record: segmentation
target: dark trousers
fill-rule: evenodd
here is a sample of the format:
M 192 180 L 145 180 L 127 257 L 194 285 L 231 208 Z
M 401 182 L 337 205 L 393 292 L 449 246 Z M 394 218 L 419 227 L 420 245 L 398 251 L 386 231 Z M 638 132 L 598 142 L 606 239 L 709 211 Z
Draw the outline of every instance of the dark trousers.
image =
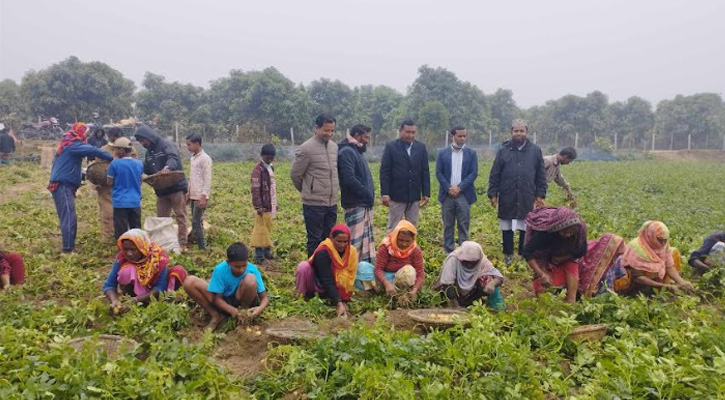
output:
M 444 227 L 444 252 L 449 253 L 455 249 L 455 243 L 454 236 L 456 223 L 458 228 L 458 244 L 468 240 L 468 236 L 470 219 L 470 205 L 464 195 L 460 195 L 455 198 L 447 196 L 441 204 L 442 216 Z
M 511 229 L 507 231 L 502 231 L 503 243 L 503 251 L 505 255 L 513 255 L 514 251 L 514 233 Z M 518 254 L 521 255 L 523 250 L 525 238 L 525 231 L 519 230 L 519 237 Z
M 271 248 L 269 247 L 265 247 L 267 248 L 255 248 L 255 261 L 258 265 L 260 263 L 265 259 L 271 259 L 272 257 Z
M 75 196 L 76 188 L 72 186 L 60 183 L 52 194 L 59 220 L 62 237 L 62 251 L 70 251 L 74 250 L 77 231 L 77 218 L 75 204 Z
M 203 218 L 205 209 L 198 207 L 198 200 L 191 200 L 192 226 L 191 238 L 195 241 L 199 249 L 205 249 L 205 233 L 203 223 Z
M 328 237 L 332 228 L 336 222 L 337 214 L 337 205 L 333 206 L 321 206 L 303 205 L 303 212 L 307 233 L 307 251 L 308 257 L 312 256 L 318 245 Z
M 131 229 L 141 229 L 141 208 L 113 208 L 113 216 L 114 234 L 116 241 L 122 235 Z

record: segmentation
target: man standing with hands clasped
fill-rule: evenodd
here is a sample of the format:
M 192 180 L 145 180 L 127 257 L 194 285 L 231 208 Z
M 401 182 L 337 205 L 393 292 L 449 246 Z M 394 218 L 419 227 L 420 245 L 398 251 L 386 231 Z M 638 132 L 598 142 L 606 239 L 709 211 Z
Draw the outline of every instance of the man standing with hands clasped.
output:
M 514 230 L 519 230 L 519 255 L 523 251 L 526 226 L 524 220 L 527 214 L 535 207 L 545 206 L 544 199 L 546 195 L 547 185 L 543 158 L 541 149 L 527 138 L 528 129 L 526 123 L 522 120 L 518 119 L 513 121 L 511 131 L 511 140 L 505 141 L 497 153 L 490 172 L 489 181 L 489 186 L 487 194 L 493 206 L 498 208 L 499 225 L 502 232 L 502 242 L 506 265 L 510 265 L 513 258 L 514 242 Z
M 450 147 L 442 149 L 438 152 L 436 163 L 436 174 L 439 184 L 439 200 L 441 204 L 442 218 L 444 225 L 444 251 L 450 254 L 455 248 L 454 229 L 457 222 L 458 227 L 458 245 L 469 239 L 470 207 L 477 199 L 474 183 L 478 174 L 478 162 L 476 152 L 465 145 L 467 138 L 467 132 L 464 126 L 456 126 L 449 131 L 453 141 Z
M 386 144 L 380 167 L 380 181 L 382 200 L 382 204 L 389 208 L 389 218 L 387 228 L 388 234 L 392 231 L 400 220 L 404 218 L 417 227 L 420 207 L 425 207 L 428 203 L 430 195 L 430 175 L 427 149 L 423 143 L 416 141 L 417 127 L 415 122 L 409 118 L 400 123 L 399 138 Z
M 295 153 L 295 158 L 291 167 L 291 179 L 295 187 L 301 194 L 303 206 L 303 212 L 307 233 L 307 254 L 310 258 L 320 243 L 327 238 L 336 221 L 339 185 L 337 160 L 338 154 L 338 145 L 331 140 L 335 133 L 336 119 L 327 114 L 321 114 L 316 119 L 314 136 L 298 147 Z

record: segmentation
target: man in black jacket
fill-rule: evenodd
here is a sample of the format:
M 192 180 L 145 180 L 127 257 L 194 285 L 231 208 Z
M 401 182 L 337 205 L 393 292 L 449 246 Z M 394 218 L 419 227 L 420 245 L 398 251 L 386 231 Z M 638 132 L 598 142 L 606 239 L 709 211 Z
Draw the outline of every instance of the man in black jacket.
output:
M 399 139 L 386 143 L 380 169 L 380 181 L 383 206 L 389 207 L 389 217 L 387 231 L 391 232 L 397 224 L 403 217 L 414 225 L 417 225 L 420 207 L 427 205 L 430 195 L 430 178 L 428 154 L 425 144 L 415 140 L 417 131 L 416 123 L 410 119 L 406 119 L 401 124 L 399 131 Z
M 527 139 L 528 128 L 524 120 L 515 120 L 512 124 L 512 137 L 510 141 L 505 141 L 497 153 L 490 172 L 488 190 L 487 194 L 493 206 L 498 208 L 499 225 L 502 231 L 502 241 L 506 265 L 510 264 L 513 258 L 514 236 L 513 230 L 519 230 L 519 255 L 523 249 L 525 238 L 525 228 L 524 217 L 536 206 L 543 206 L 547 189 L 547 185 L 542 152 L 540 148 Z
M 183 171 L 177 148 L 173 143 L 163 139 L 150 127 L 143 125 L 135 132 L 135 137 L 146 150 L 144 165 L 144 173 L 148 175 L 159 173 L 167 173 L 171 171 Z M 178 227 L 178 238 L 180 246 L 183 250 L 187 243 L 187 228 L 185 195 L 188 189 L 187 178 L 183 177 L 178 183 L 168 188 L 161 190 L 155 190 L 157 197 L 157 217 L 170 217 L 173 209 Z
M 338 148 L 338 172 L 341 195 L 341 204 L 344 210 L 345 221 L 351 232 L 350 243 L 357 249 L 359 261 L 374 264 L 376 251 L 373 230 L 374 184 L 367 161 L 363 155 L 370 140 L 371 128 L 364 125 L 354 125 L 345 139 L 340 142 Z
M 4 124 L 0 123 L 0 164 L 10 164 L 10 155 L 14 152 L 16 148 L 15 143 L 15 139 L 9 135 L 9 128 L 6 128 Z

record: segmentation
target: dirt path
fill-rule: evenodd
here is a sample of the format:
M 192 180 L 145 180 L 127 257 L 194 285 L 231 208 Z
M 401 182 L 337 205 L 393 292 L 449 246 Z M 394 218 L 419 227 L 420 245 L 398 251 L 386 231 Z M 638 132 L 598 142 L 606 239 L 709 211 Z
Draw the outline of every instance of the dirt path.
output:
M 653 152 L 657 160 L 658 159 L 672 161 L 689 161 L 712 162 L 716 162 L 725 163 L 725 151 L 715 150 L 676 150 L 674 151 L 657 151 Z

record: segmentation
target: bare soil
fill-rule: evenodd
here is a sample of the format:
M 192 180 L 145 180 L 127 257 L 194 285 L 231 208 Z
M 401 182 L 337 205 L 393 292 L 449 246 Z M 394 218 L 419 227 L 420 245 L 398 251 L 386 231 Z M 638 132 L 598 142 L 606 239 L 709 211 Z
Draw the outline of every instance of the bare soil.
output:
M 674 151 L 654 151 L 655 158 L 660 160 L 675 161 L 700 161 L 725 163 L 725 151 L 717 150 L 676 150 Z

